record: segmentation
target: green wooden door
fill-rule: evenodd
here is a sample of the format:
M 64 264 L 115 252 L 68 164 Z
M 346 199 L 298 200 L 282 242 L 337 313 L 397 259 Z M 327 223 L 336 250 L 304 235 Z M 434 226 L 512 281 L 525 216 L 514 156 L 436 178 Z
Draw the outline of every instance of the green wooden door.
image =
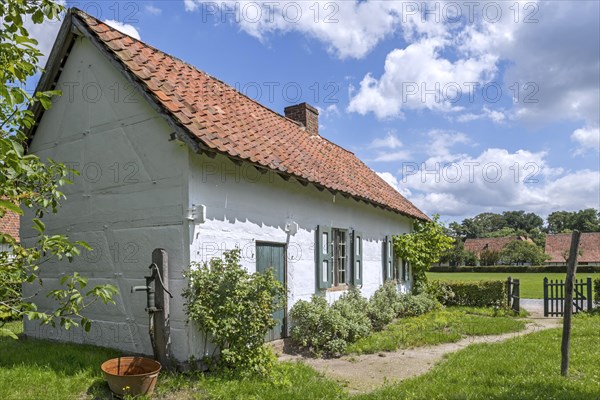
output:
M 277 280 L 282 283 L 283 287 L 286 288 L 286 248 L 285 244 L 256 242 L 256 265 L 257 271 L 261 273 L 272 267 Z M 269 341 L 280 339 L 287 336 L 286 332 L 287 328 L 286 323 L 286 308 L 285 306 L 275 312 L 273 316 L 276 322 L 275 326 L 267 335 L 266 340 Z

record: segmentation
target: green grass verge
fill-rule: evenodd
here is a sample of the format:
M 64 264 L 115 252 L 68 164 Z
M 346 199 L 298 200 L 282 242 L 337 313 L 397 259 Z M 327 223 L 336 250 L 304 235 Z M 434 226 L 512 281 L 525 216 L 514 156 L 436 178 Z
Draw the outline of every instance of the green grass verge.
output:
M 398 349 L 451 342 L 455 342 L 467 336 L 493 335 L 522 330 L 525 326 L 525 321 L 515 319 L 511 311 L 487 309 L 483 308 L 450 307 L 442 310 L 438 310 L 416 317 L 398 319 L 379 332 L 375 332 L 368 336 L 352 344 L 347 348 L 346 353 L 367 354 L 383 351 L 394 351 Z
M 521 298 L 530 298 L 539 299 L 543 298 L 543 280 L 545 276 L 549 279 L 560 279 L 565 280 L 566 276 L 564 273 L 483 273 L 459 272 L 455 273 L 451 272 L 445 273 L 440 273 L 428 272 L 427 275 L 429 279 L 445 281 L 455 281 L 460 280 L 464 281 L 481 280 L 506 280 L 508 276 L 520 279 L 520 284 Z M 584 279 L 589 276 L 593 278 L 600 278 L 600 273 L 583 273 L 577 275 L 577 279 Z
M 4 400 L 42 399 L 81 399 L 83 394 L 94 391 L 96 387 L 104 385 L 100 367 L 102 362 L 119 354 L 115 351 L 86 345 L 60 344 L 41 340 L 16 340 L 6 337 L 0 337 L 0 398 Z M 18 334 L 22 332 L 22 322 L 12 322 L 3 326 Z
M 574 317 L 571 342 L 570 375 L 567 379 L 560 375 L 560 359 L 561 329 L 553 329 L 527 335 L 496 344 L 477 344 L 450 355 L 429 373 L 396 385 L 389 386 L 366 395 L 357 397 L 356 400 L 401 399 L 472 399 L 511 400 L 515 399 L 528 400 L 600 400 L 600 348 L 598 344 L 600 328 L 600 317 L 582 314 Z

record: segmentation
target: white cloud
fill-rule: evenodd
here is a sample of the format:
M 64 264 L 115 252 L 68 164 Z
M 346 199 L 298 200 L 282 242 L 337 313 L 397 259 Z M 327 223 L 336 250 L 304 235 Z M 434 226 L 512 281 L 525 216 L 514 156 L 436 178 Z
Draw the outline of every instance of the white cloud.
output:
M 184 7 L 186 11 L 191 12 L 192 12 L 198 9 L 202 3 L 201 1 L 189 0 L 184 0 Z
M 111 19 L 103 21 L 103 22 L 115 29 L 120 31 L 121 32 L 134 38 L 140 40 L 140 35 L 137 29 L 133 26 L 129 24 L 125 24 L 115 20 L 109 20 Z
M 404 161 L 410 158 L 410 151 L 404 149 L 400 150 L 403 146 L 403 144 L 394 132 L 389 132 L 384 138 L 376 138 L 366 147 L 375 150 L 375 155 L 369 160 L 377 162 L 383 162 Z
M 600 127 L 588 127 L 584 128 L 577 129 L 572 133 L 571 138 L 573 141 L 577 142 L 579 146 L 574 153 L 578 154 L 582 154 L 588 151 L 600 152 Z
M 432 130 L 426 134 L 430 139 L 426 146 L 426 152 L 430 157 L 431 160 L 442 161 L 448 161 L 462 156 L 451 154 L 451 148 L 458 144 L 472 144 L 471 140 L 463 133 L 459 132 L 454 132 L 439 130 Z
M 331 104 L 325 108 L 317 107 L 319 106 L 316 107 L 319 112 L 319 115 L 324 118 L 330 118 L 336 116 L 336 117 L 340 116 L 340 112 L 338 106 L 337 108 L 337 104 Z
M 456 118 L 456 121 L 461 122 L 469 122 L 474 120 L 478 120 L 486 118 L 497 124 L 501 124 L 505 122 L 507 118 L 506 114 L 502 111 L 492 110 L 487 106 L 483 106 L 481 114 L 468 113 L 460 115 Z
M 235 19 L 243 31 L 261 40 L 267 40 L 269 34 L 296 31 L 320 41 L 326 45 L 328 51 L 341 58 L 362 58 L 382 40 L 396 31 L 399 27 L 400 17 L 398 9 L 402 2 L 390 1 L 356 1 L 352 0 L 339 2 L 323 1 L 288 1 L 274 2 L 266 0 L 250 1 L 236 1 L 228 0 L 217 3 L 212 1 L 194 0 L 184 0 L 184 9 L 189 12 L 198 12 L 205 15 L 215 15 L 215 21 L 222 21 L 227 14 L 226 7 L 234 11 Z
M 514 104 L 513 117 L 537 125 L 562 120 L 585 120 L 587 124 L 597 125 L 600 118 L 600 62 L 598 58 L 600 45 L 598 30 L 600 7 L 599 2 L 567 2 L 542 0 L 522 3 L 501 2 L 504 15 L 514 17 L 514 9 L 518 8 L 520 12 L 517 24 L 510 18 L 503 19 L 500 23 L 471 25 L 464 30 L 461 50 L 467 52 L 495 54 L 501 59 L 508 62 L 503 79 L 506 92 L 513 97 Z M 531 23 L 524 22 L 526 18 L 538 20 Z
M 407 151 L 396 151 L 392 152 L 381 152 L 372 160 L 378 162 L 385 162 L 404 161 L 411 158 L 410 157 L 411 152 Z
M 409 193 L 409 199 L 428 214 L 439 213 L 454 216 L 464 216 L 473 215 L 486 211 L 503 211 L 509 209 L 521 209 L 545 215 L 555 210 L 564 209 L 570 210 L 591 207 L 600 208 L 600 171 L 586 170 L 567 171 L 549 166 L 546 152 L 533 152 L 526 150 L 520 150 L 513 152 L 499 148 L 489 148 L 477 155 L 456 154 L 451 151 L 452 143 L 462 143 L 465 138 L 456 133 L 439 132 L 435 135 L 430 134 L 431 139 L 427 145 L 430 157 L 422 163 L 404 162 L 398 174 L 396 186 Z
M 407 197 L 411 196 L 411 194 L 410 190 L 403 188 L 399 185 L 398 179 L 391 173 L 389 172 L 376 172 L 376 174 L 380 177 L 393 188 L 404 196 Z
M 370 148 L 376 148 L 374 149 L 383 148 L 394 149 L 402 147 L 402 142 L 398 138 L 393 132 L 389 132 L 385 138 L 375 138 L 369 145 Z
M 145 6 L 145 10 L 149 13 L 153 15 L 158 15 L 162 14 L 162 9 L 150 4 Z
M 387 55 L 383 74 L 378 80 L 368 73 L 362 80 L 357 94 L 351 98 L 348 110 L 362 114 L 373 112 L 378 118 L 401 117 L 404 109 L 427 109 L 447 112 L 461 110 L 453 104 L 476 89 L 472 82 L 487 82 L 495 75 L 497 57 L 487 54 L 461 58 L 451 62 L 440 54 L 449 45 L 448 41 L 441 38 L 427 38 L 411 44 L 403 49 L 395 49 Z

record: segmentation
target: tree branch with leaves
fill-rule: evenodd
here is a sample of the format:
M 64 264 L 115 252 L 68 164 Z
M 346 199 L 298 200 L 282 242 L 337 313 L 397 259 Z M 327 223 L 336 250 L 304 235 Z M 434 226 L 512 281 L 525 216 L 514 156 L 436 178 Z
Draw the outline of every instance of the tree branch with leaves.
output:
M 413 231 L 407 234 L 394 236 L 393 239 L 394 253 L 401 259 L 410 263 L 413 273 L 413 290 L 418 292 L 427 280 L 425 273 L 435 263 L 439 262 L 440 258 L 449 250 L 451 249 L 454 243 L 454 239 L 446 234 L 444 227 L 439 221 L 439 215 L 435 214 L 433 220 L 425 221 L 415 221 L 413 227 Z
M 59 289 L 51 290 L 46 296 L 54 300 L 55 307 L 51 310 L 38 310 L 33 297 L 24 298 L 20 286 L 31 284 L 44 285 L 38 272 L 51 259 L 72 261 L 84 249 L 91 250 L 85 242 L 71 240 L 64 234 L 47 234 L 43 218 L 44 214 L 57 212 L 65 196 L 59 188 L 72 183 L 67 177 L 78 172 L 69 169 L 63 164 L 50 159 L 43 161 L 35 155 L 26 153 L 27 139 L 24 130 L 32 127 L 35 122 L 31 107 L 38 101 L 44 109 L 50 109 L 52 97 L 61 95 L 60 91 L 37 92 L 31 96 L 25 89 L 26 81 L 42 70 L 38 65 L 42 53 L 37 49 L 37 41 L 30 36 L 24 24 L 26 17 L 36 24 L 58 19 L 63 9 L 62 5 L 50 0 L 10 0 L 0 2 L 0 97 L 0 218 L 11 212 L 23 217 L 25 208 L 31 209 L 33 217 L 28 222 L 21 217 L 21 225 L 31 223 L 37 235 L 25 246 L 9 233 L 0 233 L 0 243 L 11 250 L 0 252 L 0 335 L 15 335 L 2 327 L 7 320 L 26 317 L 53 325 L 58 323 L 66 329 L 80 325 L 89 331 L 91 322 L 81 312 L 95 302 L 114 303 L 113 296 L 118 292 L 114 285 L 102 285 L 87 289 L 88 280 L 76 272 L 62 278 Z

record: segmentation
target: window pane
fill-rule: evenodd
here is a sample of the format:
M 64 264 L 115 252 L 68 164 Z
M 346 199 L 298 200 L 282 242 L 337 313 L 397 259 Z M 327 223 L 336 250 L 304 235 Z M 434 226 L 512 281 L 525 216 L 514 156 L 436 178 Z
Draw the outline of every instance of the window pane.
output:
M 360 272 L 360 261 L 357 260 L 355 266 L 355 277 L 358 281 L 359 280 L 361 279 Z
M 324 282 L 328 281 L 328 261 L 326 260 L 324 260 L 322 264 L 322 281 Z
M 328 252 L 329 247 L 328 246 L 328 234 L 327 232 L 323 232 L 322 235 L 322 254 L 327 254 Z
M 356 237 L 355 241 L 356 255 L 359 256 L 360 256 L 360 247 L 361 239 L 359 235 L 358 237 Z

